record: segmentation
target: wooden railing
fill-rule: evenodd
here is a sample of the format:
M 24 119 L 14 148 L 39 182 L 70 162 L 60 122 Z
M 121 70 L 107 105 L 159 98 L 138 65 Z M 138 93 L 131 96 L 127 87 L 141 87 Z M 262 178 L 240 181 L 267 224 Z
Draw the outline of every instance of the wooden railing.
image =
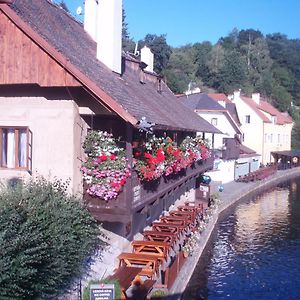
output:
M 124 189 L 116 199 L 108 201 L 104 201 L 98 198 L 92 197 L 85 193 L 84 196 L 84 200 L 89 210 L 94 216 L 97 219 L 102 221 L 121 222 L 126 222 L 133 211 L 135 211 L 152 202 L 162 196 L 175 190 L 179 186 L 184 184 L 191 178 L 196 177 L 205 172 L 212 169 L 213 165 L 213 158 L 209 158 L 200 162 L 199 162 L 175 175 L 171 175 L 165 178 L 163 177 L 156 181 L 151 182 L 141 183 L 136 173 L 133 173 L 131 178 L 126 183 Z

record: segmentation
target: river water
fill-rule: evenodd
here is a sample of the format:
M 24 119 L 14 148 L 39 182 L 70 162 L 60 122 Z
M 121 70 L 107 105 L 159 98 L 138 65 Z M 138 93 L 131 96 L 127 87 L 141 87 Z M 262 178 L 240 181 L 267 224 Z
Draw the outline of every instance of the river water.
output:
M 219 223 L 194 272 L 183 296 L 183 300 L 204 299 L 238 299 L 255 299 L 274 300 L 272 299 L 296 300 L 300 299 L 300 178 L 295 178 L 276 187 L 262 194 L 237 205 L 234 210 L 227 214 Z

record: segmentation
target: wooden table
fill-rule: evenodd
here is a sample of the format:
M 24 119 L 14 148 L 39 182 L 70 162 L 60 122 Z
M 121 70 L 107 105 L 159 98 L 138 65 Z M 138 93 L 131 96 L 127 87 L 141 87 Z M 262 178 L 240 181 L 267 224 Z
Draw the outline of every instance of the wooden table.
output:
M 150 254 L 151 255 L 155 254 L 159 254 L 158 260 L 162 260 L 161 259 L 162 256 L 164 260 L 167 260 L 168 254 L 170 248 L 170 244 L 163 242 L 157 241 L 153 241 L 147 240 L 149 241 L 141 240 L 137 240 L 139 241 L 134 241 L 131 243 L 133 247 L 133 251 L 136 253 Z
M 160 218 L 161 221 L 168 224 L 176 224 L 184 226 L 189 226 L 187 225 L 191 224 L 191 221 L 186 218 L 187 217 L 177 216 L 164 216 Z
M 142 269 L 139 273 L 139 275 L 144 276 L 146 276 L 152 279 L 157 272 L 158 270 L 158 263 L 157 259 L 158 258 L 153 255 L 144 254 L 138 253 L 124 253 L 126 252 L 122 253 L 118 256 L 119 262 L 119 267 L 125 266 L 131 268 L 131 267 L 135 267 L 142 268 Z
M 176 242 L 177 238 L 177 234 L 175 233 L 165 232 L 161 232 L 153 230 L 147 230 L 143 232 L 144 237 L 150 241 L 157 241 L 167 243 L 171 246 Z
M 203 213 L 203 204 L 199 205 L 183 205 L 178 207 L 178 210 L 181 211 L 196 212 L 194 213 L 199 214 Z
M 178 236 L 183 233 L 186 229 L 186 226 L 181 225 L 179 224 L 175 224 L 160 222 L 153 222 L 152 225 L 153 230 L 155 230 L 161 232 L 170 232 L 178 235 Z
M 172 216 L 176 216 L 183 217 L 190 221 L 191 223 L 195 223 L 194 222 L 196 218 L 196 216 L 195 212 L 187 211 L 181 211 L 177 210 L 175 211 L 171 211 L 170 214 Z

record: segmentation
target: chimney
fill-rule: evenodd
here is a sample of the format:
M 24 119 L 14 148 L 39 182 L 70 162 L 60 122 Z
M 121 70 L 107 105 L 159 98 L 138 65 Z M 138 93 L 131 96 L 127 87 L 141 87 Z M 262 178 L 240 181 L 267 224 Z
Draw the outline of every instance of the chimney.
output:
M 122 0 L 98 0 L 97 17 L 97 58 L 113 71 L 117 73 L 121 74 L 122 45 Z
M 234 101 L 239 99 L 240 98 L 240 94 L 241 90 L 236 90 L 238 91 L 234 91 L 232 100 L 234 103 Z
M 253 93 L 252 95 L 252 99 L 255 103 L 259 105 L 260 103 L 260 93 Z
M 97 0 L 85 0 L 84 9 L 84 29 L 91 37 L 95 42 L 97 39 Z
M 141 61 L 147 64 L 147 67 L 145 69 L 146 71 L 154 73 L 153 72 L 154 55 L 151 51 L 147 46 L 144 46 L 141 50 Z

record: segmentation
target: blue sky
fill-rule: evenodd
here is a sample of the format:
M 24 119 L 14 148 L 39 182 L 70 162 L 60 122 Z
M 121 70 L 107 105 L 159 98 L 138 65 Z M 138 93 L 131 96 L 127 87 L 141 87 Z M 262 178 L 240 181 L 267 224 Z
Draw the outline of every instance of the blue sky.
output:
M 159 34 L 166 34 L 168 44 L 175 47 L 191 43 L 206 41 L 214 43 L 222 36 L 226 36 L 235 26 L 238 30 L 253 28 L 251 29 L 259 30 L 264 34 L 279 32 L 285 34 L 290 38 L 300 38 L 300 0 L 194 0 L 123 0 L 130 36 L 136 41 L 143 38 L 148 33 Z M 78 6 L 83 6 L 83 0 L 64 0 L 74 15 Z

